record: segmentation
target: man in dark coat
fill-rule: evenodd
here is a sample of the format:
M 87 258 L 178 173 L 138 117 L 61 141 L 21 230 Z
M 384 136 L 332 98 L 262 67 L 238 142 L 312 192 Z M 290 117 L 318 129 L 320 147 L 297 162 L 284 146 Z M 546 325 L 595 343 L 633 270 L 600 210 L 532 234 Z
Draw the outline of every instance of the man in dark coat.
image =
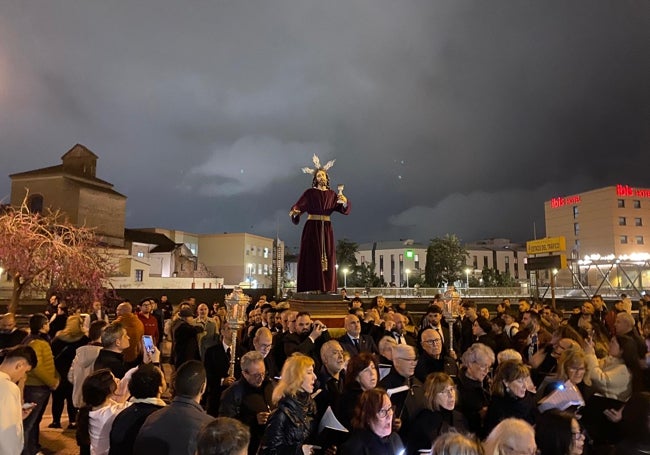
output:
M 307 189 L 292 207 L 289 214 L 293 223 L 298 225 L 301 214 L 307 212 L 309 215 L 302 232 L 298 265 L 297 292 L 317 291 L 324 292 L 337 292 L 336 263 L 336 248 L 330 216 L 335 211 L 346 215 L 350 213 L 351 208 L 346 197 L 341 192 L 338 196 L 330 187 L 327 171 L 334 162 L 330 161 L 322 169 L 317 158 L 314 154 L 315 169 L 304 168 L 303 171 L 314 174 L 312 188 Z
M 207 392 L 206 405 L 208 414 L 215 417 L 218 415 L 221 393 L 227 388 L 235 382 L 235 377 L 229 374 L 231 359 L 231 355 L 235 355 L 231 349 L 232 330 L 227 322 L 221 326 L 221 341 L 217 344 L 207 349 L 205 353 L 204 363 L 207 374 Z M 236 356 L 234 361 L 237 362 Z
M 350 314 L 345 317 L 344 324 L 345 334 L 338 338 L 338 341 L 343 349 L 352 356 L 357 355 L 362 352 L 368 352 L 374 354 L 378 354 L 378 349 L 373 339 L 370 335 L 361 334 L 361 324 L 359 319 L 355 314 Z
M 250 351 L 242 356 L 240 363 L 243 376 L 222 392 L 218 415 L 222 417 L 232 417 L 247 425 L 250 430 L 251 438 L 247 452 L 251 455 L 256 453 L 263 434 L 266 427 L 266 423 L 272 409 L 272 399 L 273 385 L 266 376 L 266 371 L 262 354 L 256 351 Z

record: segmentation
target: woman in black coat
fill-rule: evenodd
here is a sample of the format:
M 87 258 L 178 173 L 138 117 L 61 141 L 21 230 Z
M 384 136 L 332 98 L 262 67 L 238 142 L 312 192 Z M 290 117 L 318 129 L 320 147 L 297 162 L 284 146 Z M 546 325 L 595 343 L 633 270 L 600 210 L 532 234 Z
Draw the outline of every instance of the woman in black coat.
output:
M 452 378 L 445 373 L 437 372 L 428 375 L 424 385 L 425 407 L 417 416 L 411 425 L 406 442 L 407 454 L 418 454 L 420 450 L 429 450 L 438 436 L 451 430 L 459 432 L 467 432 L 466 420 L 462 414 L 454 409 L 456 402 L 457 391 Z
M 314 371 L 314 362 L 311 358 L 304 355 L 293 355 L 286 360 L 282 370 L 281 377 L 273 393 L 272 399 L 278 406 L 268 418 L 267 427 L 262 438 L 258 454 L 263 455 L 303 455 L 302 446 L 310 441 L 314 437 L 316 408 L 315 403 L 311 396 L 316 378 Z
M 539 414 L 534 395 L 527 389 L 530 378 L 530 371 L 528 366 L 517 360 L 508 360 L 501 363 L 497 368 L 492 386 L 492 399 L 488 408 L 485 424 L 485 429 L 488 433 L 500 422 L 507 418 L 516 418 L 524 420 L 533 426 Z

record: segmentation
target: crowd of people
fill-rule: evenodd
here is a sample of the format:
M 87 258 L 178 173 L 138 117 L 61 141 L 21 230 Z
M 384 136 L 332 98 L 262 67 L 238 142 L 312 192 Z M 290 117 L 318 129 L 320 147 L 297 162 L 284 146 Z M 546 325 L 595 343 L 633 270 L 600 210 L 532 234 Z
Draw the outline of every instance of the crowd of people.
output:
M 174 307 L 165 299 L 145 298 L 135 306 L 127 300 L 117 305 L 115 321 L 110 322 L 101 302 L 94 302 L 89 316 L 71 312 L 54 295 L 45 312 L 30 316 L 28 332 L 16 327 L 14 315 L 6 314 L 0 320 L 0 348 L 4 348 L 0 372 L 0 454 L 40 454 L 39 428 L 51 395 L 53 428 L 61 428 L 64 410 L 82 454 L 250 454 L 407 455 L 423 453 L 442 454 L 534 455 L 637 454 L 650 452 L 650 405 L 649 370 L 650 318 L 646 316 L 649 297 L 640 302 L 638 320 L 633 316 L 631 303 L 621 299 L 608 309 L 600 295 L 586 301 L 569 315 L 541 303 L 521 299 L 516 306 L 504 298 L 493 314 L 470 300 L 462 300 L 457 318 L 443 317 L 444 302 L 436 297 L 417 322 L 403 302 L 393 306 L 379 295 L 368 306 L 358 298 L 350 299 L 342 330 L 330 328 L 306 312 L 293 311 L 288 302 L 267 302 L 265 295 L 248 306 L 248 318 L 232 346 L 233 334 L 223 304 L 209 305 L 189 299 Z M 171 343 L 169 363 L 173 372 L 170 392 L 160 363 L 161 345 Z

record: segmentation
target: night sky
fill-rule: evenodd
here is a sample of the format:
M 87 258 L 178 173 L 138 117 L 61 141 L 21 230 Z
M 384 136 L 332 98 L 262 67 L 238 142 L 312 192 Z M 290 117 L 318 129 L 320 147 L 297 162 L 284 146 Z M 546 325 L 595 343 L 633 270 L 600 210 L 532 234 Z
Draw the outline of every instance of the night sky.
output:
M 335 236 L 361 242 L 411 238 L 422 242 L 452 232 L 465 241 L 504 236 L 522 242 L 544 231 L 543 201 L 617 183 L 650 188 L 650 2 L 646 0 L 507 1 L 419 0 L 216 0 L 60 1 L 2 0 L 0 14 L 0 200 L 9 201 L 10 174 L 60 164 L 60 156 L 80 142 L 100 156 L 97 175 L 127 197 L 127 227 L 157 226 L 196 232 L 250 232 L 266 236 L 278 235 L 290 246 L 296 245 L 302 228 L 291 225 L 287 211 L 312 180 L 299 169 L 311 165 L 312 153 L 325 161 L 337 159 L 329 175 L 334 186 L 343 182 L 353 210 L 348 217 L 334 214 Z

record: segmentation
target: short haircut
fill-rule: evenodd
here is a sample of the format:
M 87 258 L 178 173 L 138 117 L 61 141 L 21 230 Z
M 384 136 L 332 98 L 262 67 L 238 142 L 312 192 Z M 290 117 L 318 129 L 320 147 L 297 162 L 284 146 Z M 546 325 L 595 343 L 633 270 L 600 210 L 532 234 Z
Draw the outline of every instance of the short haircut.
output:
M 336 340 L 332 339 L 333 340 L 329 340 L 322 345 L 320 351 L 320 356 L 322 361 L 324 362 L 325 360 L 325 353 L 326 353 L 333 349 L 340 348 L 342 348 L 341 347 L 340 343 Z
M 99 320 L 93 321 L 90 325 L 88 335 L 91 341 L 97 340 L 101 337 L 104 327 L 108 325 L 106 321 L 102 319 L 97 319 Z
M 510 360 L 516 360 L 520 362 L 524 362 L 522 356 L 519 352 L 514 349 L 506 349 L 502 351 L 500 351 L 497 355 L 497 361 L 499 364 L 505 361 Z
M 236 419 L 228 417 L 219 417 L 204 425 L 199 432 L 197 438 L 197 455 L 236 455 L 247 449 L 250 441 L 250 432 L 248 427 Z
M 311 318 L 311 314 L 309 312 L 305 311 L 301 311 L 296 314 L 296 320 L 298 317 L 307 316 Z
M 151 398 L 156 397 L 163 382 L 163 372 L 152 364 L 146 364 L 142 363 L 131 376 L 128 385 L 129 392 L 135 399 Z
M 377 377 L 379 377 L 378 362 L 375 356 L 368 352 L 364 352 L 351 357 L 347 365 L 344 386 L 344 388 L 356 382 L 358 376 L 362 371 L 371 366 L 377 371 Z
M 89 407 L 94 407 L 103 404 L 110 395 L 118 388 L 113 375 L 109 369 L 100 369 L 90 374 L 84 381 L 82 387 L 82 394 L 84 403 Z
M 246 353 L 241 357 L 240 362 L 241 368 L 243 371 L 247 371 L 251 364 L 258 362 L 264 362 L 264 357 L 259 351 L 254 350 Z
M 462 304 L 461 305 L 465 308 L 472 308 L 476 309 L 477 307 L 475 301 L 470 299 L 471 300 L 463 300 Z
M 371 429 L 371 425 L 377 421 L 377 414 L 382 409 L 384 398 L 388 394 L 382 389 L 374 388 L 363 392 L 357 405 L 354 410 L 354 414 L 351 422 L 354 429 Z
M 173 381 L 174 391 L 176 396 L 193 397 L 199 395 L 206 381 L 206 372 L 202 363 L 197 360 L 189 360 L 184 363 L 176 370 Z
M 48 321 L 48 318 L 44 314 L 40 313 L 36 313 L 31 316 L 29 320 L 29 325 L 31 334 L 37 334 Z
M 101 343 L 104 348 L 109 348 L 115 344 L 117 340 L 121 338 L 125 329 L 121 323 L 117 322 L 112 323 L 107 325 L 102 332 L 101 337 Z
M 541 317 L 540 316 L 536 311 L 531 310 L 527 310 L 522 313 L 522 315 L 527 314 L 529 315 L 532 321 L 539 325 Z
M 436 438 L 432 448 L 431 455 L 484 455 L 484 452 L 481 443 L 478 439 L 458 433 L 454 431 L 449 431 L 449 432 L 441 434 Z
M 485 361 L 486 363 L 493 364 L 495 360 L 495 354 L 491 348 L 481 343 L 474 343 L 463 353 L 462 358 L 462 363 L 466 366 L 470 363 L 476 363 L 481 361 Z
M 529 423 L 523 420 L 515 418 L 508 418 L 503 420 L 497 425 L 493 429 L 485 440 L 483 446 L 486 454 L 500 453 L 504 445 L 511 444 L 515 438 L 528 436 L 530 438 L 534 440 L 535 431 Z
M 25 345 L 18 345 L 0 351 L 0 357 L 4 357 L 4 361 L 21 358 L 27 361 L 27 363 L 34 369 L 37 365 L 37 356 L 34 350 L 31 346 Z

